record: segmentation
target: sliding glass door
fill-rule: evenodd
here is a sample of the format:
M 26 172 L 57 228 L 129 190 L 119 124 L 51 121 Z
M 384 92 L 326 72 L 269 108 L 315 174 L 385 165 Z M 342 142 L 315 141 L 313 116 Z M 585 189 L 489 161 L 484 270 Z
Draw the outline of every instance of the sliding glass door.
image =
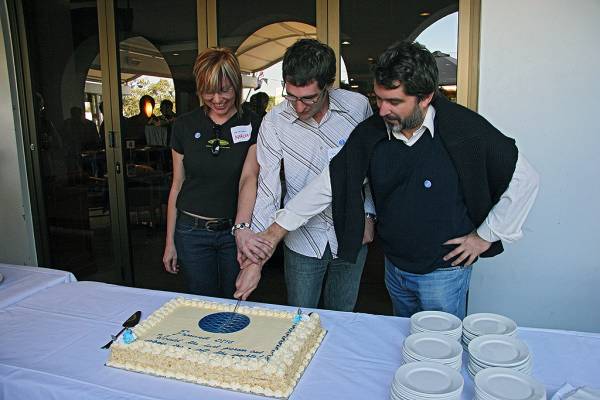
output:
M 182 0 L 176 5 L 150 0 L 44 1 L 25 0 L 10 2 L 24 80 L 24 92 L 27 99 L 26 127 L 31 153 L 28 159 L 30 180 L 36 196 L 35 218 L 40 264 L 72 271 L 81 280 L 90 280 L 172 290 L 184 290 L 180 278 L 165 274 L 161 262 L 164 243 L 167 198 L 171 180 L 170 125 L 175 115 L 187 112 L 198 104 L 191 70 L 198 50 L 196 0 Z M 140 106 L 140 98 L 149 99 Z

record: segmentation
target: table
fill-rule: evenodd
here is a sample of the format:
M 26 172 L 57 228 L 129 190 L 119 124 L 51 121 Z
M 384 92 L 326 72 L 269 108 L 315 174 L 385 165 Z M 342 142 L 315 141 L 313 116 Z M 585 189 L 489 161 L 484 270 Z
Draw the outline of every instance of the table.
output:
M 179 296 L 175 293 L 124 287 L 94 282 L 74 282 L 46 288 L 0 311 L 0 394 L 10 400 L 61 399 L 85 398 L 90 399 L 182 400 L 213 399 L 265 399 L 260 396 L 250 395 L 105 367 L 108 351 L 99 349 L 133 311 L 141 310 L 144 318 L 171 298 Z M 322 324 L 329 331 L 290 399 L 388 399 L 390 385 L 395 371 L 401 364 L 402 343 L 409 331 L 409 319 L 356 313 L 321 311 Z M 600 334 L 538 329 L 519 328 L 518 336 L 528 343 L 534 358 L 533 376 L 545 385 L 549 398 L 565 381 L 577 386 L 600 386 Z M 465 379 L 464 399 L 473 399 L 473 384 L 463 368 Z M 273 308 L 293 309 L 284 306 L 264 305 Z M 198 296 L 184 295 L 190 298 L 203 298 Z
M 60 270 L 26 266 L 0 264 L 0 273 L 4 278 L 0 284 L 0 308 L 13 304 L 41 290 L 59 284 L 77 281 L 75 277 L 72 273 Z

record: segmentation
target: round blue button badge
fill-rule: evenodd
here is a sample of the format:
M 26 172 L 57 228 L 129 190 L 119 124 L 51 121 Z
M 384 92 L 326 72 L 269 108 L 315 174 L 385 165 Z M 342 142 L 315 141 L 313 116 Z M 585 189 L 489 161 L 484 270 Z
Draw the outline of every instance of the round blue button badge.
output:
M 431 188 L 432 184 L 432 182 L 431 181 L 426 179 L 423 184 L 424 184 L 424 187 L 428 189 Z
M 201 137 L 201 133 L 200 132 L 196 132 L 194 136 L 197 140 L 198 139 Z

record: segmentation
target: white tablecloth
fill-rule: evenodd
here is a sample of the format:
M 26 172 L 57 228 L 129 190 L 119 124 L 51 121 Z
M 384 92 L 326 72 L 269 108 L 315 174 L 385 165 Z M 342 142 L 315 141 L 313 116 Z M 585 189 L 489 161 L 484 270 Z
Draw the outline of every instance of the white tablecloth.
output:
M 4 277 L 0 284 L 0 308 L 13 304 L 39 291 L 52 286 L 63 283 L 75 282 L 76 278 L 72 273 L 59 270 L 36 267 L 0 264 L 0 274 Z
M 221 399 L 259 399 L 264 397 L 255 396 L 105 367 L 109 351 L 100 348 L 132 312 L 141 310 L 144 318 L 171 298 L 179 296 L 174 293 L 138 289 L 91 282 L 77 282 L 48 288 L 0 310 L 0 398 L 13 400 L 58 399 L 170 399 L 174 400 Z M 293 393 L 290 399 L 388 399 L 390 385 L 395 371 L 401 364 L 401 347 L 409 329 L 409 319 L 365 314 L 319 311 L 324 326 L 329 332 Z M 530 347 L 534 360 L 533 377 L 545 385 L 549 398 L 566 381 L 575 386 L 600 386 L 600 334 L 519 328 L 518 334 Z M 473 399 L 473 383 L 462 367 L 466 385 L 461 399 Z M 266 305 L 275 308 L 285 308 L 280 306 Z

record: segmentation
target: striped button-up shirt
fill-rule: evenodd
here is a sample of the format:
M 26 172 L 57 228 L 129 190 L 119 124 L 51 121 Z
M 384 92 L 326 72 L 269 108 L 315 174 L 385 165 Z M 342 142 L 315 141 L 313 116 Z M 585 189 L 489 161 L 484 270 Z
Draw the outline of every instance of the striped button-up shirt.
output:
M 264 231 L 274 220 L 276 211 L 280 208 L 282 191 L 280 177 L 280 168 L 283 160 L 286 189 L 284 204 L 292 198 L 329 165 L 329 161 L 343 145 L 356 125 L 371 115 L 372 111 L 367 98 L 360 94 L 340 89 L 331 89 L 329 93 L 329 109 L 318 124 L 313 118 L 306 121 L 300 120 L 291 104 L 286 100 L 272 109 L 263 119 L 257 139 L 257 157 L 260 168 L 257 196 L 253 214 L 252 225 L 254 231 Z M 308 220 L 305 225 L 287 235 L 284 241 L 289 249 L 306 256 L 321 258 L 328 243 L 335 258 L 337 251 L 337 241 L 333 226 L 331 205 L 322 212 Z M 370 193 L 366 192 L 366 211 L 374 212 Z

